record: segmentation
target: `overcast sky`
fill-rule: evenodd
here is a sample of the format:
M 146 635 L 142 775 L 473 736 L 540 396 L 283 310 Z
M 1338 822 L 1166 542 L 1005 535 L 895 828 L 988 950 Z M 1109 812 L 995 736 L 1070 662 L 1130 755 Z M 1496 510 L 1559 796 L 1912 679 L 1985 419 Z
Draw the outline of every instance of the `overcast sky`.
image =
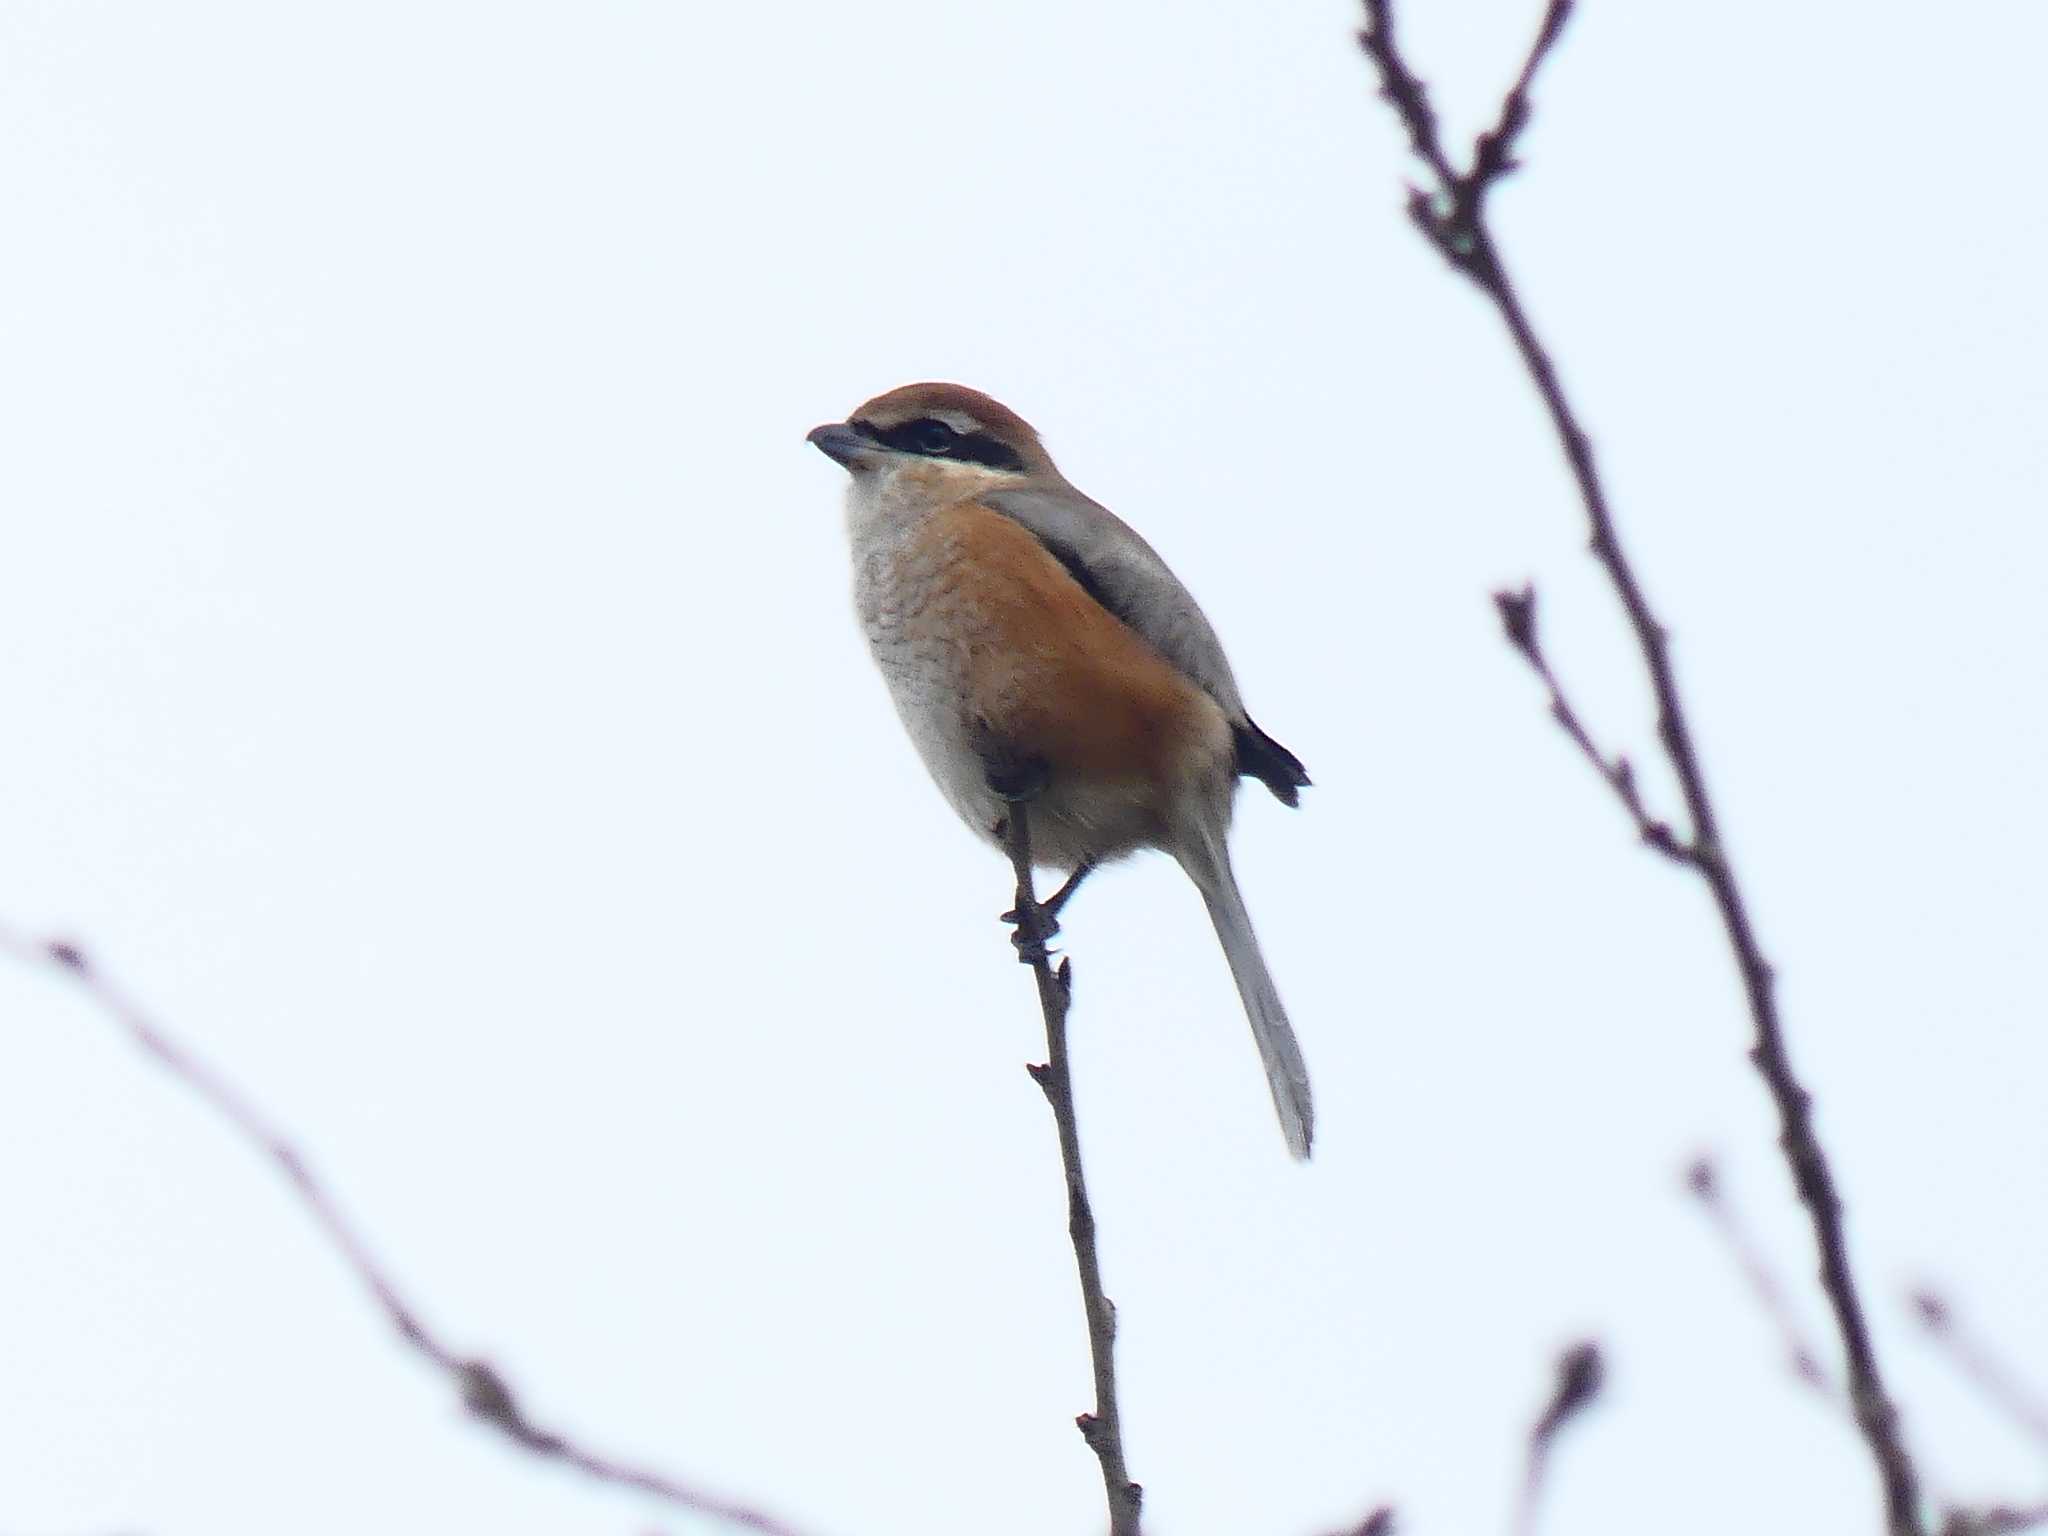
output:
M 1502 1531 L 1556 1349 L 1589 1334 L 1608 1347 L 1612 1390 L 1560 1450 L 1547 1529 L 1582 1536 L 1875 1529 L 1877 1482 L 1843 1415 L 1792 1378 L 1778 1336 L 1680 1184 L 1687 1160 L 1710 1152 L 1816 1342 L 1834 1355 L 1730 963 L 1697 883 L 1641 851 L 1497 632 L 1489 591 L 1535 580 L 1552 653 L 1595 728 L 1671 807 L 1638 671 L 1551 439 L 1491 315 L 1407 227 L 1400 139 L 1352 42 L 1348 4 L 848 5 L 11 4 L 0 10 L 0 713 L 0 919 L 75 939 L 294 1132 L 432 1322 L 501 1366 L 543 1418 L 832 1536 L 1095 1531 L 1101 1485 L 1071 1422 L 1091 1395 L 1050 1117 L 1020 1065 L 1043 1050 L 1032 992 L 1004 942 L 1005 868 L 953 820 L 904 740 L 850 616 L 839 471 L 802 434 L 888 386 L 928 376 L 977 384 L 1032 418 L 1071 477 L 1145 531 L 1207 607 L 1258 717 L 1316 777 L 1299 813 L 1244 795 L 1236 861 L 1318 1087 L 1317 1159 L 1288 1162 L 1227 973 L 1190 886 L 1157 856 L 1101 875 L 1067 912 L 1077 1074 L 1109 1290 L 1121 1307 L 1128 1450 L 1161 1536 L 1314 1536 L 1388 1498 L 1416 1536 Z M 1682 676 L 1841 1185 L 1881 1350 L 1934 1496 L 2040 1497 L 2041 1456 L 1913 1328 L 1902 1298 L 1931 1282 L 2046 1393 L 2048 765 L 2048 326 L 2039 95 L 2048 12 L 2014 4 L 1657 7 L 1589 0 L 1541 81 L 1523 176 L 1497 198 L 1506 248 L 1587 418 Z M 57 979 L 0 965 L 0 1530 L 11 1536 L 661 1532 L 707 1529 L 507 1454 L 392 1337 L 272 1173 Z M 1512 75 L 1536 5 L 1412 4 L 1407 41 L 1462 139 Z

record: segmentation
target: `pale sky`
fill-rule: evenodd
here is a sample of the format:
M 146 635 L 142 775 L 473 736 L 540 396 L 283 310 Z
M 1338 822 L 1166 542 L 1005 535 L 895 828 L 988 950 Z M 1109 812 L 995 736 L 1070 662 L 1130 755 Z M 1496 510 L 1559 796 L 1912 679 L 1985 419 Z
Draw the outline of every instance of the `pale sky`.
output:
M 13 4 L 0 11 L 0 482 L 1 920 L 74 939 L 293 1132 L 419 1306 L 459 1347 L 490 1356 L 544 1419 L 828 1536 L 1036 1536 L 1101 1528 L 1098 1470 L 1071 1425 L 1091 1397 L 1050 1116 L 1020 1065 L 1043 1051 L 1034 997 L 1002 934 L 1006 869 L 952 819 L 904 740 L 851 619 L 839 471 L 802 434 L 892 384 L 951 377 L 1032 418 L 1070 477 L 1144 531 L 1207 607 L 1257 716 L 1315 775 L 1298 813 L 1247 787 L 1234 844 L 1240 876 L 1317 1082 L 1317 1158 L 1291 1164 L 1201 904 L 1169 860 L 1146 856 L 1099 877 L 1066 914 L 1079 1092 L 1109 1291 L 1121 1307 L 1128 1450 L 1158 1536 L 1316 1536 L 1390 1499 L 1414 1536 L 1503 1531 L 1556 1349 L 1598 1336 L 1612 1389 L 1560 1448 L 1545 1529 L 1582 1536 L 1876 1529 L 1877 1481 L 1846 1419 L 1803 1387 L 1680 1177 L 1711 1152 L 1818 1344 L 1835 1356 L 1730 964 L 1697 883 L 1640 850 L 1497 632 L 1489 591 L 1535 580 L 1552 655 L 1596 729 L 1671 807 L 1637 668 L 1553 443 L 1492 316 L 1405 223 L 1401 139 L 1352 43 L 1348 4 L 935 5 Z M 2043 1457 L 1920 1337 L 1903 1297 L 1930 1282 L 2048 1394 L 2044 946 L 2048 755 L 2048 325 L 2039 96 L 2048 12 L 2017 4 L 1658 7 L 1588 0 L 1549 68 L 1498 227 L 1594 435 L 1647 586 L 1662 613 L 1840 1183 L 1878 1340 L 1934 1497 L 2040 1498 Z M 1 964 L 0 1532 L 12 1536 L 708 1531 L 509 1454 L 392 1337 L 269 1169 L 49 974 Z M 1406 8 L 1409 50 L 1462 141 L 1498 99 L 1540 7 L 1464 0 Z

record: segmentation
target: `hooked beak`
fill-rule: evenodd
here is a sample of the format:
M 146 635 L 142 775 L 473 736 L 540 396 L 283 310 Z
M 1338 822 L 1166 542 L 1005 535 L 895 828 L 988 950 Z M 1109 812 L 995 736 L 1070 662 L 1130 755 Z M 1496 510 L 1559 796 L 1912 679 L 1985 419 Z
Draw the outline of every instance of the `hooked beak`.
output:
M 868 465 L 880 450 L 880 445 L 847 423 L 832 423 L 814 428 L 807 435 L 807 441 L 838 463 L 850 470 Z

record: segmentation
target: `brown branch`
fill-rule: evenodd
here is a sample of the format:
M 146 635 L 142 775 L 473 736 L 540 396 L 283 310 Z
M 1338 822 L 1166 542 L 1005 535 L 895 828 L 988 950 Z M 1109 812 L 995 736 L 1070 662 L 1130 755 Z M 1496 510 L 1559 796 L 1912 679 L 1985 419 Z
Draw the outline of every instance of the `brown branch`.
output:
M 1896 1536 L 1918 1536 L 1922 1529 L 1917 1472 L 1903 1439 L 1896 1409 L 1883 1379 L 1849 1259 L 1840 1198 L 1812 1118 L 1810 1096 L 1793 1071 L 1782 1029 L 1772 979 L 1719 826 L 1669 654 L 1667 632 L 1652 610 L 1621 543 L 1588 438 L 1563 390 L 1555 364 L 1533 330 L 1485 220 L 1485 195 L 1515 167 L 1514 151 L 1529 114 L 1526 90 L 1571 13 L 1570 0 L 1550 0 L 1536 38 L 1495 126 L 1476 143 L 1469 170 L 1458 171 L 1445 153 L 1426 89 L 1400 55 L 1393 31 L 1392 0 L 1365 0 L 1366 23 L 1359 39 L 1434 186 L 1410 190 L 1409 216 L 1451 267 L 1474 281 L 1492 303 L 1546 409 L 1577 486 L 1589 526 L 1591 551 L 1605 568 L 1634 633 L 1656 702 L 1658 737 L 1675 773 L 1691 825 L 1682 850 L 1710 891 L 1743 983 L 1755 1032 L 1751 1056 L 1778 1110 L 1781 1145 L 1800 1199 L 1808 1211 L 1818 1252 L 1820 1280 L 1842 1342 L 1851 1406 L 1882 1483 L 1889 1530 Z
M 1032 969 L 1045 1026 L 1048 1050 L 1047 1063 L 1026 1068 L 1047 1099 L 1055 1117 L 1066 1186 L 1070 1235 L 1076 1259 L 1088 1331 L 1096 1400 L 1095 1411 L 1078 1416 L 1076 1424 L 1100 1463 L 1113 1536 L 1139 1536 L 1142 1487 L 1130 1478 L 1123 1447 L 1114 1360 L 1115 1308 L 1103 1291 L 1092 1210 L 1085 1187 L 1067 1044 L 1066 1022 L 1072 994 L 1071 964 L 1063 958 L 1055 971 L 1044 947 L 1055 926 L 1034 894 L 1027 806 L 1021 801 L 1011 805 L 1001 834 L 1016 877 L 1015 917 L 1019 955 Z
M 683 1511 L 767 1536 L 798 1536 L 794 1528 L 758 1510 L 707 1494 L 666 1474 L 605 1455 L 533 1421 L 495 1366 L 486 1360 L 462 1356 L 422 1321 L 301 1152 L 246 1096 L 174 1038 L 70 942 L 39 943 L 0 926 L 0 948 L 25 963 L 49 965 L 71 980 L 101 1012 L 121 1026 L 134 1044 L 206 1104 L 280 1172 L 301 1205 L 404 1342 L 447 1377 L 468 1412 L 530 1454 L 569 1467 L 595 1481 L 635 1490 Z
M 1558 1359 L 1556 1381 L 1551 1396 L 1530 1432 L 1522 1499 L 1516 1528 L 1526 1536 L 1534 1532 L 1554 1441 L 1563 1428 L 1597 1398 L 1604 1382 L 1604 1362 L 1597 1343 L 1587 1340 L 1565 1350 Z

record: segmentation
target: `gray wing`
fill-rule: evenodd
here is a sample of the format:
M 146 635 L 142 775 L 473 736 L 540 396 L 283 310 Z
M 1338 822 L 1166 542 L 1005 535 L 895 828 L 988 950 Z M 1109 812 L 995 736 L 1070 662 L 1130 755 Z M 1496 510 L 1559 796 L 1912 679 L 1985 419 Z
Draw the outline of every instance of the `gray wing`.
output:
M 1310 783 L 1301 761 L 1262 730 L 1248 715 L 1220 640 L 1193 597 L 1150 545 L 1121 519 L 1071 487 L 1056 490 L 1025 487 L 986 494 L 986 504 L 1030 530 L 1096 600 L 1144 638 L 1172 664 L 1218 703 L 1232 726 L 1239 771 L 1258 777 L 1287 805 L 1298 804 L 1298 789 Z
M 985 495 L 986 504 L 1030 530 L 1099 602 L 1150 642 L 1168 661 L 1215 699 L 1233 722 L 1243 722 L 1246 713 L 1235 680 L 1218 637 L 1190 593 L 1146 541 L 1115 515 L 1075 490 L 1015 489 Z

